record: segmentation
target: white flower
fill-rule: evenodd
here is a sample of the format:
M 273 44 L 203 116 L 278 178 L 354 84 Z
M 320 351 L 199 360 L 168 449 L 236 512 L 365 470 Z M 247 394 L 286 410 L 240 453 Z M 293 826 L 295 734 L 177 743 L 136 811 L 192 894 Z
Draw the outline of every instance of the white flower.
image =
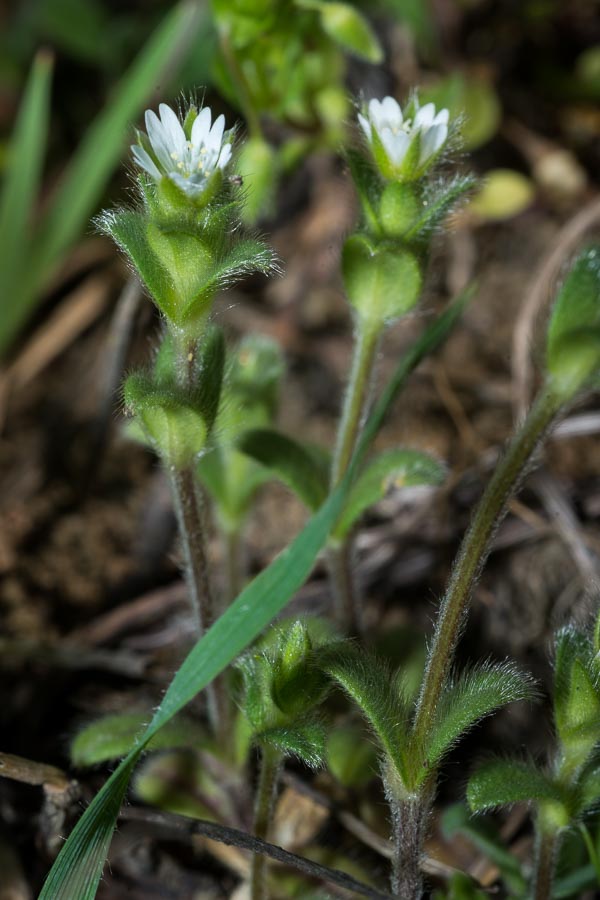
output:
M 446 141 L 448 134 L 449 110 L 443 109 L 436 114 L 434 103 L 429 103 L 419 109 L 418 105 L 413 117 L 409 118 L 405 116 L 396 100 L 388 95 L 381 101 L 374 99 L 370 101 L 364 115 L 358 114 L 359 123 L 372 148 L 377 163 L 386 177 L 418 177 L 438 153 Z
M 230 160 L 232 151 L 228 133 L 224 134 L 225 120 L 223 115 L 218 116 L 211 127 L 211 111 L 209 107 L 203 107 L 194 120 L 188 138 L 176 113 L 165 103 L 159 105 L 160 118 L 151 110 L 146 110 L 145 119 L 147 133 L 148 149 L 138 143 L 131 147 L 135 162 L 157 182 L 166 176 L 190 197 L 197 197 L 203 193 L 215 172 L 224 168 Z M 144 135 L 141 140 L 146 143 Z

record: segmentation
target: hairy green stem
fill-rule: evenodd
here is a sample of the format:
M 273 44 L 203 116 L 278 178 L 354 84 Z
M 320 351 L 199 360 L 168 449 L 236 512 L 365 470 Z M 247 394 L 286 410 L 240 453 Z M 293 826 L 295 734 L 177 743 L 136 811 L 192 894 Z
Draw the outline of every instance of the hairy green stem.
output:
M 383 328 L 381 324 L 358 319 L 356 331 L 353 359 L 341 420 L 339 424 L 336 447 L 332 464 L 331 477 L 331 488 L 336 488 L 346 472 L 359 437 L 367 412 L 378 347 Z
M 559 841 L 559 833 L 555 830 L 539 830 L 536 841 L 534 872 L 534 889 L 533 894 L 534 900 L 550 900 L 552 893 L 552 887 Z
M 181 468 L 169 467 L 172 493 L 184 560 L 184 568 L 197 639 L 202 637 L 209 623 L 213 604 L 205 545 L 203 520 L 198 486 L 193 465 Z M 209 719 L 213 727 L 218 730 L 220 719 L 215 686 L 213 682 L 207 689 Z
M 417 707 L 411 742 L 417 756 L 426 753 L 427 739 L 434 720 L 438 702 L 452 669 L 454 654 L 473 589 L 489 553 L 495 532 L 506 512 L 509 500 L 518 488 L 535 452 L 559 411 L 561 404 L 552 390 L 545 389 L 540 394 L 525 421 L 507 449 L 481 499 L 458 554 L 440 610 L 428 658 L 424 679 Z M 415 758 L 415 764 L 420 766 L 426 761 L 422 758 Z
M 331 490 L 336 488 L 346 472 L 359 439 L 368 410 L 378 348 L 383 328 L 381 324 L 359 319 L 356 327 L 354 353 L 344 405 L 338 431 L 336 446 L 331 468 Z M 345 629 L 360 635 L 362 628 L 362 613 L 351 567 L 353 536 L 348 536 L 341 545 L 329 547 L 328 559 L 330 578 L 333 592 L 335 620 Z
M 180 467 L 168 465 L 175 510 L 184 558 L 184 567 L 190 601 L 195 622 L 197 639 L 201 638 L 211 623 L 215 612 L 205 541 L 206 531 L 203 512 L 203 499 L 200 485 L 195 473 L 195 459 Z M 226 683 L 221 675 L 206 687 L 208 717 L 214 733 L 218 738 L 226 739 L 230 733 L 231 709 Z M 178 354 L 178 376 L 181 383 L 192 388 L 197 377 L 196 363 L 200 340 L 179 339 L 175 335 Z
M 262 840 L 268 840 L 275 801 L 277 784 L 279 773 L 282 763 L 282 756 L 280 752 L 271 747 L 262 747 L 259 780 L 256 793 L 254 823 L 254 836 Z M 260 853 L 254 853 L 252 858 L 251 875 L 251 900 L 267 900 L 267 858 Z

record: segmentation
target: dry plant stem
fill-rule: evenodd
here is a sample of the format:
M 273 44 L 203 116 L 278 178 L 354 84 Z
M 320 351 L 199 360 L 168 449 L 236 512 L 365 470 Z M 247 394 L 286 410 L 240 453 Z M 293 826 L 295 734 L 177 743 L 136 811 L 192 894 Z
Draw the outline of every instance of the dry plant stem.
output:
M 547 388 L 542 390 L 529 414 L 507 449 L 485 491 L 466 534 L 454 565 L 438 617 L 417 709 L 413 728 L 412 745 L 415 751 L 415 765 L 421 766 L 427 762 L 422 756 L 426 751 L 429 732 L 435 717 L 438 701 L 452 671 L 454 653 L 474 587 L 489 553 L 495 532 L 506 512 L 508 502 L 517 489 L 530 464 L 533 454 L 548 431 L 560 408 L 561 404 L 552 391 Z
M 534 876 L 534 900 L 550 900 L 552 893 L 552 887 L 558 844 L 558 834 L 555 830 L 540 831 L 537 839 Z
M 262 840 L 268 839 L 273 812 L 278 778 L 282 762 L 282 754 L 270 746 L 262 747 L 259 780 L 256 794 L 254 824 L 254 836 Z M 251 900 L 267 900 L 267 861 L 265 856 L 260 853 L 254 853 L 252 860 L 251 875 Z
M 356 327 L 353 360 L 342 415 L 339 426 L 331 473 L 331 489 L 337 487 L 347 470 L 358 441 L 368 408 L 378 349 L 383 327 L 381 323 L 358 319 Z M 352 553 L 352 538 L 348 537 L 342 545 L 330 549 L 329 558 L 330 575 L 333 588 L 335 619 L 345 628 L 360 634 L 361 616 L 360 605 L 349 564 Z

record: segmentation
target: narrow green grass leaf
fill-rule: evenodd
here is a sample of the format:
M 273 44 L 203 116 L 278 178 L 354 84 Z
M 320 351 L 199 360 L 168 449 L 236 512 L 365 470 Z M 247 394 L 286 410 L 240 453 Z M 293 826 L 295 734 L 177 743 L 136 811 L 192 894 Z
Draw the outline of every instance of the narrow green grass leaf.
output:
M 23 262 L 30 254 L 29 230 L 31 226 L 46 148 L 49 117 L 51 79 L 53 63 L 52 55 L 45 51 L 40 51 L 35 58 L 21 104 L 8 151 L 8 162 L 0 197 L 0 234 L 2 238 L 0 249 L 0 293 L 4 299 L 0 307 L 0 344 L 7 328 L 6 321 L 10 322 L 11 300 Z
M 201 20 L 200 5 L 195 2 L 185 2 L 178 5 L 165 19 L 140 53 L 117 87 L 113 96 L 88 130 L 70 163 L 48 212 L 40 226 L 35 239 L 35 253 L 14 303 L 5 308 L 6 321 L 0 333 L 0 353 L 4 349 L 23 323 L 35 303 L 41 282 L 48 277 L 64 253 L 83 230 L 101 197 L 106 183 L 122 153 L 124 141 L 130 127 L 145 102 L 175 64 L 181 62 Z
M 100 790 L 76 825 L 56 860 L 42 889 L 39 900 L 93 900 L 131 772 L 152 737 L 250 644 L 283 608 L 308 575 L 339 514 L 352 479 L 398 392 L 421 359 L 443 341 L 459 317 L 472 292 L 468 290 L 431 324 L 400 362 L 368 422 L 349 471 L 339 486 L 288 547 L 244 589 L 224 615 L 220 617 L 190 652 L 175 676 L 149 726 L 140 736 L 137 743 Z

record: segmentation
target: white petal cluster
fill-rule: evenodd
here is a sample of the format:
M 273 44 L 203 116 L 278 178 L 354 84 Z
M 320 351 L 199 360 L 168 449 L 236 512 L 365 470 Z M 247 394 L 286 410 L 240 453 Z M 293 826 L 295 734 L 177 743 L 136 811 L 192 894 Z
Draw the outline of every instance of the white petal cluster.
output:
M 219 115 L 211 126 L 212 115 L 209 107 L 204 107 L 193 122 L 189 141 L 177 114 L 165 103 L 159 105 L 160 118 L 151 110 L 146 110 L 145 119 L 147 134 L 152 154 L 139 144 L 131 146 L 134 158 L 138 165 L 157 181 L 166 176 L 190 197 L 197 197 L 202 194 L 215 171 L 224 168 L 230 160 L 232 149 L 225 128 L 224 115 Z
M 417 134 L 419 135 L 419 154 L 418 165 L 421 169 L 442 147 L 448 136 L 449 111 L 445 108 L 436 113 L 434 103 L 429 103 L 417 109 L 413 118 L 405 118 L 398 102 L 392 96 L 387 96 L 382 100 L 372 99 L 369 103 L 365 115 L 358 114 L 359 123 L 368 141 L 373 143 L 373 133 L 375 131 L 393 168 L 400 169 Z

